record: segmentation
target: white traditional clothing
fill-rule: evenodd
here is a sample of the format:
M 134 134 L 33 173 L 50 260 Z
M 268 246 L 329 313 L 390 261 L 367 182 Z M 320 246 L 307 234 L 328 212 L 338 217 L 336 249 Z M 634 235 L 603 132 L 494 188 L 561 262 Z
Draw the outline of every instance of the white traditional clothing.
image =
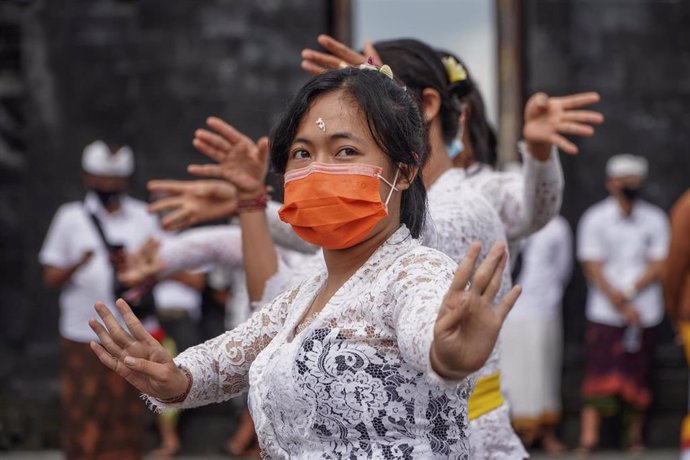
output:
M 431 368 L 429 353 L 437 311 L 454 275 L 456 263 L 440 252 L 421 246 L 403 225 L 380 247 L 335 294 L 320 313 L 296 335 L 295 330 L 326 280 L 328 274 L 323 271 L 280 296 L 235 330 L 187 351 L 176 358 L 176 363 L 189 369 L 193 376 L 191 392 L 180 407 L 189 407 L 226 400 L 249 388 L 249 402 L 262 449 L 268 458 L 385 458 L 469 458 L 467 434 L 467 400 L 470 390 L 469 381 L 451 382 L 441 379 Z M 158 401 L 148 398 L 151 403 L 160 407 Z
M 528 238 L 522 251 L 522 266 L 516 283 L 522 285 L 522 293 L 504 324 L 501 333 L 502 345 L 501 365 L 504 392 L 511 404 L 513 424 L 517 427 L 535 428 L 542 424 L 554 424 L 559 420 L 561 409 L 561 397 L 560 393 L 562 348 L 561 301 L 572 271 L 573 263 L 572 231 L 564 217 L 557 216 L 543 228 Z
M 93 316 L 93 305 L 100 300 L 113 309 L 115 301 L 113 287 L 114 275 L 108 252 L 89 214 L 95 214 L 101 223 L 105 235 L 111 244 L 123 244 L 126 251 L 132 251 L 139 247 L 150 237 L 160 235 L 160 229 L 155 218 L 149 214 L 146 203 L 127 196 L 122 197 L 119 210 L 111 213 L 106 210 L 93 192 L 87 192 L 84 202 L 73 202 L 62 205 L 55 214 L 39 254 L 40 265 L 62 268 L 73 266 L 89 251 L 93 251 L 93 256 L 89 262 L 75 272 L 67 285 L 63 287 L 60 293 L 60 319 L 59 326 L 61 336 L 73 341 L 84 343 L 98 339 L 87 323 Z M 124 324 L 117 310 L 116 317 Z
M 525 142 L 520 141 L 517 146 L 523 161 L 522 172 L 507 172 L 495 171 L 490 166 L 480 163 L 476 163 L 466 169 L 467 175 L 466 182 L 491 204 L 498 213 L 505 229 L 512 261 L 514 261 L 520 249 L 521 240 L 541 228 L 559 213 L 562 201 L 564 179 L 558 151 L 554 146 L 549 159 L 543 162 L 536 159 L 527 152 Z
M 635 200 L 630 216 L 626 216 L 615 198 L 610 197 L 590 207 L 583 215 L 578 226 L 578 241 L 577 254 L 580 262 L 598 261 L 603 263 L 603 274 L 613 287 L 622 291 L 631 287 L 646 270 L 648 263 L 665 259 L 667 254 L 670 230 L 667 216 L 660 208 L 642 200 Z M 660 284 L 656 281 L 645 288 L 630 302 L 640 316 L 641 326 L 645 328 L 656 326 L 663 320 L 664 306 Z M 611 303 L 607 296 L 595 284 L 589 283 L 586 314 L 588 321 L 618 327 L 625 327 L 625 321 L 622 315 Z

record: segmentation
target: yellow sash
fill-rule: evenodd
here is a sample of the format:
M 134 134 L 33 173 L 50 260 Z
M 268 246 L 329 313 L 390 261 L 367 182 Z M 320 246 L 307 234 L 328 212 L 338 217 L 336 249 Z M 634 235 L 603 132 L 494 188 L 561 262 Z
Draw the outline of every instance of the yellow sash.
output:
M 500 391 L 500 372 L 479 378 L 473 392 L 469 398 L 468 407 L 468 412 L 470 420 L 475 419 L 489 412 L 498 408 L 505 401 Z

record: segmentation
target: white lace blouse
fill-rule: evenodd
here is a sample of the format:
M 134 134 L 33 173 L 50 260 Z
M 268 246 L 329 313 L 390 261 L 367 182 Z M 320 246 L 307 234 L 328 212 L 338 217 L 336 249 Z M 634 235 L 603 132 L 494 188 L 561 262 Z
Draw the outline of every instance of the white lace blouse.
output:
M 267 458 L 333 459 L 348 458 L 469 458 L 466 408 L 470 387 L 467 379 L 460 382 L 443 381 L 432 369 L 428 357 L 437 311 L 453 276 L 456 264 L 442 253 L 420 245 L 403 226 L 384 243 L 335 294 L 321 312 L 295 336 L 295 329 L 325 281 L 327 274 L 323 271 L 278 297 L 241 326 L 203 344 L 189 349 L 174 360 L 191 371 L 194 381 L 189 397 L 178 407 L 190 407 L 226 400 L 249 388 L 249 403 L 262 449 Z M 165 407 L 150 397 L 149 402 L 159 408 Z
M 505 228 L 511 254 L 517 254 L 520 241 L 541 228 L 559 213 L 562 202 L 564 180 L 558 150 L 553 146 L 550 158 L 544 162 L 539 161 L 526 152 L 526 144 L 522 141 L 517 144 L 523 160 L 522 172 L 506 172 L 496 171 L 487 165 L 476 163 L 467 169 L 467 177 L 466 182 L 491 204 L 498 213 Z

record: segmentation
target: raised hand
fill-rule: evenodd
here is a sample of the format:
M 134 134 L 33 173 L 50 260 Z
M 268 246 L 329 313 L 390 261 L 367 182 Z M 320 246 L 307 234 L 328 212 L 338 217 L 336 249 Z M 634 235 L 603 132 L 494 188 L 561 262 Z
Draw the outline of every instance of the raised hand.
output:
M 331 69 L 342 68 L 350 66 L 357 66 L 368 61 L 369 57 L 373 59 L 376 65 L 382 65 L 381 60 L 371 42 L 365 42 L 364 49 L 364 55 L 359 53 L 346 45 L 327 35 L 318 35 L 317 42 L 327 51 L 325 52 L 314 50 L 308 48 L 303 50 L 301 55 L 302 59 L 301 65 L 303 69 L 313 75 L 319 74 Z
M 145 284 L 155 278 L 161 272 L 165 269 L 165 264 L 160 260 L 159 255 L 160 242 L 153 238 L 149 238 L 145 243 L 134 251 L 128 254 L 125 263 L 125 269 L 118 273 L 118 280 L 123 284 L 129 287 Z
M 546 160 L 550 152 L 550 144 L 554 144 L 563 151 L 570 154 L 578 154 L 578 147 L 563 136 L 570 135 L 589 137 L 594 134 L 594 126 L 603 123 L 604 119 L 603 115 L 597 111 L 581 110 L 581 108 L 596 103 L 601 99 L 597 92 L 589 92 L 557 97 L 550 97 L 543 93 L 537 93 L 530 97 L 525 107 L 524 118 L 523 135 L 528 144 L 528 149 L 537 159 Z
M 120 299 L 115 303 L 124 320 L 128 330 L 123 329 L 104 303 L 96 302 L 95 309 L 105 325 L 94 319 L 89 321 L 89 325 L 99 337 L 101 343 L 90 342 L 90 346 L 101 362 L 126 380 L 140 391 L 161 400 L 175 398 L 186 393 L 190 382 L 184 372 L 177 367 L 168 353 L 145 329 L 124 300 Z
M 516 286 L 503 298 L 497 307 L 492 307 L 494 299 L 500 287 L 507 256 L 505 244 L 501 243 L 495 244 L 485 259 L 479 266 L 473 276 L 474 266 L 481 249 L 480 243 L 474 243 L 459 265 L 449 289 L 444 299 L 435 324 L 433 341 L 430 352 L 430 357 L 433 369 L 444 378 L 453 379 L 460 379 L 477 370 L 485 363 L 494 347 L 504 320 L 520 294 L 521 288 Z
M 180 230 L 199 223 L 230 217 L 235 214 L 237 207 L 237 191 L 233 185 L 223 180 L 196 180 L 190 181 L 168 180 L 153 180 L 148 182 L 149 191 L 163 193 L 169 195 L 153 201 L 149 207 L 149 211 L 153 213 L 167 213 L 161 220 L 161 225 L 167 230 Z
M 198 129 L 195 133 L 193 144 L 196 149 L 218 163 L 217 164 L 197 165 L 189 165 L 188 170 L 191 174 L 204 177 L 212 177 L 225 179 L 236 187 L 239 200 L 246 200 L 255 198 L 264 193 L 264 180 L 268 170 L 269 145 L 267 136 L 260 138 L 256 143 L 251 139 L 221 119 L 214 117 L 209 117 L 206 122 L 211 130 Z

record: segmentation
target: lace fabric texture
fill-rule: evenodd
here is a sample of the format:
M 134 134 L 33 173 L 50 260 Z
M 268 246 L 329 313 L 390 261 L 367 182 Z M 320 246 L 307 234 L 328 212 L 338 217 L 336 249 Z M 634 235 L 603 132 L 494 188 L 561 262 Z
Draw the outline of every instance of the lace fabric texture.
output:
M 341 288 L 318 315 L 295 336 L 295 330 L 326 278 L 325 271 L 313 276 L 269 304 L 238 328 L 181 354 L 175 361 L 193 372 L 194 384 L 187 400 L 177 407 L 189 407 L 227 399 L 249 387 L 249 404 L 266 458 L 469 458 L 466 405 L 470 390 L 469 380 L 446 382 L 432 371 L 428 356 L 436 314 L 454 273 L 455 263 L 439 252 L 421 246 L 402 226 Z M 160 408 L 164 406 L 149 398 L 150 402 Z
M 495 242 L 506 242 L 505 231 L 497 211 L 469 182 L 464 171 L 459 169 L 451 169 L 442 175 L 428 191 L 429 220 L 424 236 L 424 243 L 446 254 L 458 262 L 464 257 L 472 242 L 479 241 L 482 245 L 481 258 L 485 258 Z M 507 402 L 502 407 L 470 421 L 471 448 L 473 460 L 508 458 L 515 459 L 527 458 L 527 454 L 520 440 L 514 432 L 508 416 L 509 408 Z M 473 381 L 479 377 L 493 374 L 499 371 L 500 342 L 497 342 L 490 356 L 482 368 L 471 376 Z M 508 263 L 502 274 L 502 283 L 496 298 L 500 299 L 513 287 Z M 506 452 L 507 457 L 495 456 L 494 452 Z
M 522 172 L 504 172 L 496 171 L 485 165 L 468 171 L 466 182 L 486 199 L 498 213 L 506 231 L 506 235 L 511 247 L 519 249 L 520 240 L 538 230 L 556 216 L 560 210 L 564 185 L 564 178 L 557 149 L 553 147 L 550 158 L 544 162 L 537 161 L 527 152 L 525 142 L 518 142 L 518 148 L 523 160 Z

